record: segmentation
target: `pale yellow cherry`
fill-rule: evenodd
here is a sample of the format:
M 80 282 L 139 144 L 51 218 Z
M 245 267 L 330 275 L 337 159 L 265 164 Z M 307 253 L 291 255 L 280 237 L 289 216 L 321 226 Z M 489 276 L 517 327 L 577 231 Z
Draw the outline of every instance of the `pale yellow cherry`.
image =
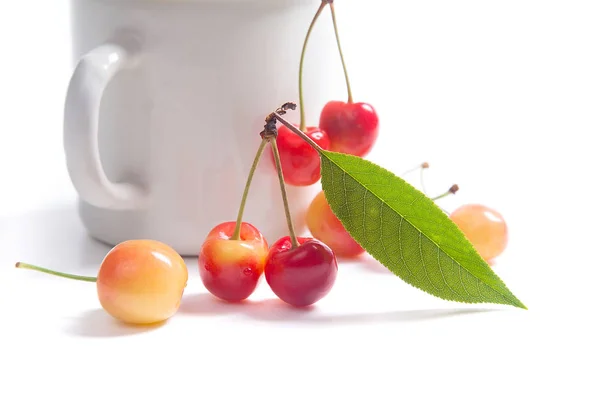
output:
M 506 248 L 508 240 L 508 234 L 507 225 L 502 215 L 495 210 L 480 204 L 468 204 L 460 207 L 450 214 L 450 218 L 454 221 L 472 243 L 481 256 L 488 262 L 500 255 Z

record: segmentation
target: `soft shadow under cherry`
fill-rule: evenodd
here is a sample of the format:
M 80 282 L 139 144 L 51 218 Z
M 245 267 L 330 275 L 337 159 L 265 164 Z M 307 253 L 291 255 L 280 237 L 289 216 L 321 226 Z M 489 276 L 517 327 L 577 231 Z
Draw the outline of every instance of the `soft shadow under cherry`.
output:
M 343 324 L 353 325 L 377 323 L 406 323 L 421 322 L 431 320 L 437 320 L 447 318 L 452 318 L 474 314 L 491 312 L 500 310 L 494 309 L 479 308 L 477 309 L 435 309 L 413 310 L 405 310 L 377 313 L 362 313 L 330 316 L 322 315 L 317 316 L 310 321 L 314 323 L 329 323 L 338 325 Z
M 67 333 L 74 336 L 91 337 L 112 337 L 127 336 L 145 333 L 153 330 L 165 325 L 165 322 L 147 325 L 129 325 L 121 322 L 113 318 L 102 309 L 96 309 L 82 313 L 81 316 L 75 319 L 72 324 L 67 327 Z
M 183 296 L 178 313 L 179 312 L 183 314 L 210 315 L 220 315 L 244 312 L 249 307 L 253 307 L 253 302 L 248 300 L 238 303 L 230 303 L 219 299 L 209 293 L 200 293 L 196 294 Z
M 372 312 L 352 313 L 337 315 L 327 315 L 319 312 L 318 304 L 307 307 L 298 308 L 291 306 L 277 298 L 255 301 L 249 300 L 239 303 L 229 303 L 216 298 L 207 292 L 185 296 L 182 300 L 179 313 L 203 316 L 210 316 L 239 314 L 253 320 L 271 323 L 291 323 L 303 325 L 360 325 L 390 323 L 412 323 L 449 318 L 456 318 L 471 315 L 492 312 L 502 310 L 491 308 L 461 308 L 410 310 L 401 310 L 385 312 Z
M 313 305 L 305 307 L 295 307 L 288 304 L 279 299 L 273 298 L 275 299 L 268 299 L 256 302 L 250 307 L 245 310 L 245 314 L 249 317 L 257 320 L 278 322 L 279 321 L 284 321 L 303 322 L 310 321 L 313 316 L 316 309 L 316 305 Z
M 314 308 L 314 306 L 299 308 L 293 307 L 278 299 L 268 299 L 259 301 L 255 301 L 248 299 L 239 303 L 229 303 L 219 299 L 208 293 L 201 293 L 197 294 L 184 296 L 180 305 L 179 312 L 183 314 L 203 315 L 205 316 L 216 315 L 242 314 L 254 319 L 270 321 L 287 321 L 305 318 Z
M 294 308 L 276 299 L 258 302 L 244 311 L 247 316 L 256 320 L 275 322 L 291 322 L 299 324 L 320 325 L 361 325 L 387 323 L 410 323 L 441 319 L 495 311 L 500 310 L 483 308 L 473 309 L 435 309 L 413 310 L 404 310 L 385 312 L 359 313 L 353 313 L 338 315 L 325 315 L 317 311 L 317 304 L 307 308 Z

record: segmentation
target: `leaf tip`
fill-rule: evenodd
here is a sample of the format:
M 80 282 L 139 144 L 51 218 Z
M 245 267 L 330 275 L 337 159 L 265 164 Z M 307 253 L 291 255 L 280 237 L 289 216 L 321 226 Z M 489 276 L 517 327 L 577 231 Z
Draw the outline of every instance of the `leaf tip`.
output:
M 515 297 L 513 302 L 512 305 L 518 308 L 525 309 L 523 310 L 528 310 L 528 307 L 521 302 L 520 300 Z

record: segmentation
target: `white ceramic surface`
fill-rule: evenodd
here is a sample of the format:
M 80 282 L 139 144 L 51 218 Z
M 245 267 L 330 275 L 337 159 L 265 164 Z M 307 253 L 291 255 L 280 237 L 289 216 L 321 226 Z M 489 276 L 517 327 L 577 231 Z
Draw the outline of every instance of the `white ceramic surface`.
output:
M 260 0 L 232 1 L 139 1 L 73 0 L 71 10 L 74 58 L 76 63 L 66 98 L 64 121 L 64 143 L 69 174 L 80 197 L 80 214 L 86 228 L 93 237 L 110 244 L 133 238 L 152 238 L 166 242 L 185 255 L 196 255 L 207 232 L 218 223 L 235 218 L 248 171 L 257 147 L 265 116 L 286 101 L 297 101 L 297 78 L 299 57 L 306 30 L 319 0 L 286 1 Z M 276 175 L 269 159 L 265 156 L 256 175 L 244 219 L 258 226 L 270 242 L 287 232 Z M 328 76 L 339 73 L 338 68 L 327 68 L 340 60 L 322 36 L 331 34 L 329 27 L 316 30 L 310 42 L 310 58 L 319 58 L 319 69 L 307 69 L 307 113 L 316 119 L 325 98 Z M 303 223 L 303 212 L 319 186 L 314 185 L 307 188 L 289 188 L 293 215 L 300 229 Z

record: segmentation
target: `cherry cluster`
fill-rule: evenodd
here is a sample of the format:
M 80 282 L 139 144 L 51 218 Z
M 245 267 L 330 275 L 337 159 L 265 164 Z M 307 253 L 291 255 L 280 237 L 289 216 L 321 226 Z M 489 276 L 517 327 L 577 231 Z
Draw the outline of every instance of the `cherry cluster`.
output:
M 333 288 L 338 272 L 337 257 L 356 257 L 366 252 L 350 235 L 331 209 L 322 190 L 312 201 L 307 211 L 306 222 L 313 237 L 296 237 L 289 209 L 285 185 L 308 186 L 319 182 L 321 169 L 318 148 L 363 157 L 369 153 L 378 137 L 379 121 L 376 111 L 369 103 L 354 103 L 339 38 L 333 0 L 322 0 L 308 30 L 302 51 L 299 80 L 301 121 L 299 126 L 291 124 L 280 117 L 289 109 L 295 109 L 295 104 L 287 103 L 266 118 L 259 147 L 249 173 L 236 221 L 221 222 L 208 233 L 199 251 L 198 264 L 201 281 L 212 295 L 227 302 L 241 302 L 253 294 L 263 274 L 272 291 L 283 301 L 295 307 L 307 307 L 323 299 Z M 113 247 L 103 259 L 97 277 L 73 275 L 19 262 L 16 266 L 67 278 L 96 283 L 98 298 L 103 308 L 116 319 L 132 324 L 150 324 L 164 322 L 177 312 L 188 281 L 188 270 L 182 257 L 166 244 L 151 240 L 128 240 Z M 302 71 L 308 40 L 316 21 L 326 6 L 330 7 L 339 52 L 346 80 L 348 101 L 329 101 L 320 113 L 319 126 L 307 126 L 302 93 Z M 269 245 L 257 227 L 243 221 L 243 213 L 254 173 L 267 145 L 271 147 L 272 160 L 277 171 L 289 234 Z M 450 219 L 459 227 L 484 259 L 489 262 L 502 253 L 507 245 L 507 224 L 498 212 L 481 204 L 467 204 L 448 214 Z M 431 199 L 436 201 L 459 190 L 454 184 L 447 192 Z M 420 169 L 423 184 L 423 170 L 430 167 L 427 162 L 412 170 Z M 283 122 L 277 129 L 277 121 Z
M 297 237 L 295 231 L 289 209 L 284 170 L 276 141 L 278 134 L 276 123 L 278 115 L 284 115 L 287 109 L 295 109 L 295 104 L 287 103 L 267 117 L 264 129 L 261 133 L 262 140 L 249 173 L 236 221 L 222 222 L 211 230 L 202 246 L 198 260 L 201 279 L 208 291 L 220 299 L 231 302 L 237 302 L 247 299 L 254 291 L 264 272 L 267 283 L 278 297 L 290 305 L 301 307 L 312 305 L 330 292 L 336 279 L 338 267 L 335 254 L 327 245 L 315 238 Z M 278 175 L 289 235 L 278 239 L 270 248 L 264 237 L 256 227 L 249 223 L 243 221 L 243 213 L 253 176 L 266 145 L 271 147 L 273 157 Z

